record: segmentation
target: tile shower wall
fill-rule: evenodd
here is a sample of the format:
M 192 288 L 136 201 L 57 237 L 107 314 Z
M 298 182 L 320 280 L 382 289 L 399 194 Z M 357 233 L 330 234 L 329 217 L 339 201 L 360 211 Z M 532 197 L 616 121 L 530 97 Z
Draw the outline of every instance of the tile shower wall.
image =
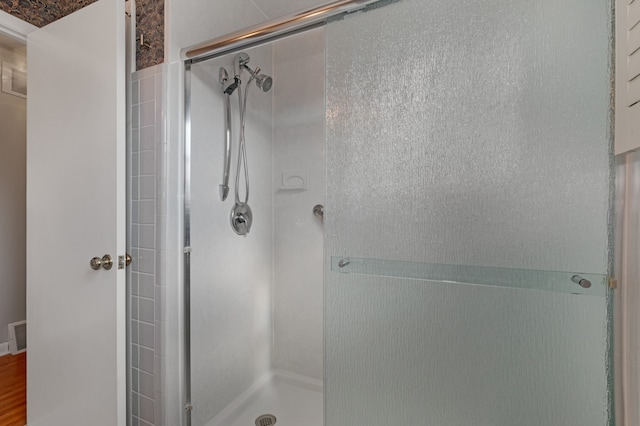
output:
M 129 271 L 129 354 L 130 424 L 134 426 L 165 425 L 164 382 L 164 357 L 163 333 L 165 329 L 164 298 L 166 287 L 160 268 L 165 251 L 163 226 L 166 222 L 165 193 L 165 130 L 163 90 L 166 73 L 164 65 L 160 65 L 133 73 L 132 81 L 131 134 L 129 148 L 130 174 L 128 247 L 133 260 Z

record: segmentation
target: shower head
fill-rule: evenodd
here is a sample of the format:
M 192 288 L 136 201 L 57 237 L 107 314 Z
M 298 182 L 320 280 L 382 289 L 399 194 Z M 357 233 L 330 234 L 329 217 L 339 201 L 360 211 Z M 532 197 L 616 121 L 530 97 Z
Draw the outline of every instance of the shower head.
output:
M 267 92 L 271 89 L 273 82 L 272 77 L 269 76 L 264 74 L 260 74 L 255 78 L 257 87 L 260 88 L 263 92 Z
M 234 68 L 234 75 L 239 78 L 243 67 L 248 68 L 246 64 L 248 63 L 250 59 L 249 55 L 243 52 L 240 52 L 234 56 L 233 64 Z
M 268 92 L 271 88 L 273 84 L 273 80 L 270 76 L 263 74 L 259 74 L 261 68 L 257 67 L 255 70 L 251 70 L 245 63 L 241 66 L 248 71 L 253 79 L 255 79 L 257 87 L 264 92 Z

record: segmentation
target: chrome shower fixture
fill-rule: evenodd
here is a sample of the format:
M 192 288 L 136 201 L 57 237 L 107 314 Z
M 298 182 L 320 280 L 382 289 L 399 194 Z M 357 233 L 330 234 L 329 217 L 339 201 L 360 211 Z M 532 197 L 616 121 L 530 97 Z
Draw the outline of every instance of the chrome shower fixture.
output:
M 246 236 L 250 231 L 253 217 L 251 209 L 248 203 L 249 199 L 249 176 L 247 164 L 245 133 L 245 120 L 248 91 L 252 80 L 256 80 L 256 86 L 265 93 L 271 89 L 273 82 L 271 77 L 260 73 L 260 68 L 251 69 L 248 65 L 250 58 L 248 54 L 241 52 L 234 56 L 233 61 L 234 78 L 232 82 L 225 68 L 221 67 L 219 71 L 218 80 L 223 87 L 224 100 L 225 144 L 223 183 L 219 186 L 221 200 L 225 201 L 230 189 L 228 184 L 230 172 L 231 147 L 232 143 L 231 132 L 231 108 L 230 95 L 237 90 L 240 124 L 239 125 L 238 156 L 235 180 L 235 203 L 231 210 L 230 219 L 232 229 L 237 235 Z M 244 170 L 244 184 L 245 190 L 244 197 L 240 198 L 240 182 L 241 170 Z M 248 84 L 242 86 L 242 70 L 247 71 L 250 75 Z
M 251 70 L 246 64 L 242 67 L 249 72 L 252 78 L 255 79 L 256 85 L 258 88 L 264 92 L 268 92 L 271 89 L 273 82 L 272 78 L 270 76 L 263 74 L 258 73 L 262 70 L 257 66 L 255 70 Z
M 268 92 L 271 88 L 273 84 L 273 80 L 272 77 L 265 74 L 260 74 L 261 69 L 258 67 L 253 71 L 247 64 L 249 63 L 250 59 L 249 55 L 243 52 L 234 55 L 233 64 L 234 77 L 232 82 L 224 88 L 224 93 L 230 95 L 238 88 L 241 83 L 241 75 L 243 70 L 246 70 L 250 75 L 250 80 L 255 80 L 256 85 L 262 92 Z M 223 81 L 222 76 L 218 79 L 223 85 L 230 80 L 226 75 Z
M 243 67 L 246 67 L 247 62 L 248 63 L 250 59 L 249 55 L 243 52 L 240 52 L 234 56 L 233 62 L 233 66 L 234 72 L 235 77 L 240 78 L 240 77 Z

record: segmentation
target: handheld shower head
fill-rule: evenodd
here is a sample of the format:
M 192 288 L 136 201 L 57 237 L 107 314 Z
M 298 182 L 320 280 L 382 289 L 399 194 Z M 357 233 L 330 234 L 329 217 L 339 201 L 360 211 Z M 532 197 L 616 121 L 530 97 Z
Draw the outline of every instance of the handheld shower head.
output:
M 248 68 L 246 64 L 248 63 L 250 59 L 249 55 L 243 52 L 240 52 L 234 56 L 233 64 L 234 70 L 234 75 L 239 78 L 243 67 L 248 69 Z

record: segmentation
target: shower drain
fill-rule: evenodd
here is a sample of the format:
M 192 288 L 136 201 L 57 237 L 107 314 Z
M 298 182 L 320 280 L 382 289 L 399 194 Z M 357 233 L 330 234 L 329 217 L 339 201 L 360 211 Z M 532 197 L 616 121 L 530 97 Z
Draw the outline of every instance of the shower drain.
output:
M 271 426 L 275 424 L 276 422 L 276 417 L 273 415 L 269 414 L 265 414 L 260 416 L 256 419 L 255 424 L 257 426 Z

